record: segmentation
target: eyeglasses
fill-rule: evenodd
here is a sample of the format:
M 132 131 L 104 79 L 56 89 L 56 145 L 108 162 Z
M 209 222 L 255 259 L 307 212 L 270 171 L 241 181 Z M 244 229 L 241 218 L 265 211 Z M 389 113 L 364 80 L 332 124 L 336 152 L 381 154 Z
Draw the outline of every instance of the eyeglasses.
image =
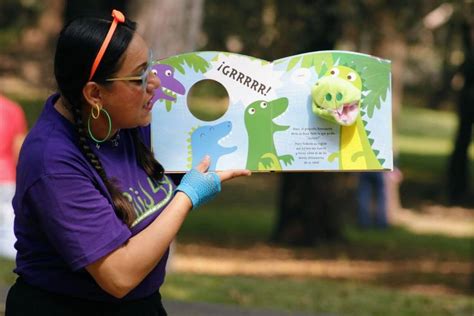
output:
M 153 55 L 151 50 L 149 50 L 147 65 L 147 66 L 143 73 L 139 76 L 131 76 L 121 77 L 109 78 L 105 80 L 108 81 L 141 81 L 141 86 L 143 90 L 145 90 L 148 82 L 149 76 L 152 71 L 153 61 Z

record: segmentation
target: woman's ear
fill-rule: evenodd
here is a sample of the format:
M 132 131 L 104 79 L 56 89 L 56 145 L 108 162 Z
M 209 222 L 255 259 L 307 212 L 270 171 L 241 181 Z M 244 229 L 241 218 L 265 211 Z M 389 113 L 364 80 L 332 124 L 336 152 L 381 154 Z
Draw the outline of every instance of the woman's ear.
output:
M 98 104 L 103 104 L 102 99 L 102 94 L 101 87 L 95 82 L 90 81 L 86 83 L 86 84 L 83 88 L 83 96 L 87 103 L 91 105 Z

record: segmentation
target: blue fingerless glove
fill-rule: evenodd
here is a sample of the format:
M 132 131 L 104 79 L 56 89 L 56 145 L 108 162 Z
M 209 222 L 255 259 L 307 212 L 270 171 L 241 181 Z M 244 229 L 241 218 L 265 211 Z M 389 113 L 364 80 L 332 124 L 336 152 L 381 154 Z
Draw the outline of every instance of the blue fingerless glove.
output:
M 194 168 L 187 173 L 183 177 L 180 184 L 175 190 L 185 193 L 190 199 L 192 203 L 194 209 L 206 202 L 212 199 L 215 195 L 221 191 L 221 184 L 220 177 L 214 172 L 201 173 Z

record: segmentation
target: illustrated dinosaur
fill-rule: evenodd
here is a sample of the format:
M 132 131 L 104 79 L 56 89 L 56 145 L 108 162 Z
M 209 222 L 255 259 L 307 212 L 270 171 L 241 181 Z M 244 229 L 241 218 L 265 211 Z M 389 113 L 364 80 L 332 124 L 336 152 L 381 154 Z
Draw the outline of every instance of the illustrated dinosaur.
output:
M 288 98 L 280 98 L 270 101 L 259 100 L 252 103 L 246 107 L 244 117 L 245 124 L 248 136 L 248 151 L 246 168 L 252 170 L 283 170 L 280 161 L 283 161 L 286 165 L 290 165 L 294 160 L 293 155 L 278 155 L 274 144 L 273 133 L 280 131 L 286 131 L 289 127 L 276 124 L 273 120 L 285 112 L 288 107 Z
M 184 86 L 176 79 L 174 77 L 174 69 L 172 66 L 164 64 L 156 64 L 152 66 L 152 71 L 160 80 L 161 84 L 159 88 L 155 90 L 155 94 L 151 102 L 154 103 L 159 100 L 166 102 L 167 111 L 170 111 L 172 102 L 176 101 L 177 94 L 184 95 L 186 91 Z
M 339 157 L 339 165 L 341 170 L 350 170 L 383 169 L 382 165 L 383 161 L 377 158 L 378 151 L 372 149 L 373 140 L 368 138 L 370 132 L 365 129 L 366 122 L 361 118 L 360 108 L 363 94 L 362 93 L 363 88 L 362 79 L 358 72 L 347 66 L 340 65 L 331 69 L 322 76 L 315 84 L 312 88 L 312 111 L 322 118 L 337 124 L 341 125 L 340 138 L 340 151 L 332 154 L 327 158 L 330 162 Z
M 210 125 L 193 128 L 189 134 L 190 135 L 188 149 L 189 156 L 188 159 L 189 164 L 188 168 L 194 167 L 203 159 L 205 155 L 209 155 L 211 159 L 209 170 L 215 170 L 219 158 L 224 155 L 229 154 L 237 150 L 237 145 L 229 148 L 224 147 L 219 144 L 223 139 L 230 135 L 232 128 L 232 123 L 229 121 L 225 121 L 216 125 Z

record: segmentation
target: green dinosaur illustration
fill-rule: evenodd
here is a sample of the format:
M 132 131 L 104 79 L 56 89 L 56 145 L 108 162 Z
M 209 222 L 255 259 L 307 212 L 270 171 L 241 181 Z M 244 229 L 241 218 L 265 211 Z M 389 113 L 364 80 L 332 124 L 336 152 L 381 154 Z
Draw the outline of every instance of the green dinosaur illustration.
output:
M 294 160 L 293 155 L 278 155 L 274 144 L 273 133 L 280 131 L 286 131 L 289 127 L 276 124 L 272 121 L 285 112 L 288 107 L 288 98 L 280 98 L 270 101 L 259 100 L 252 103 L 246 107 L 244 116 L 245 124 L 248 136 L 248 151 L 246 168 L 252 170 L 283 170 L 280 161 L 283 161 L 286 165 L 290 165 Z
M 350 170 L 383 169 L 382 165 L 384 161 L 377 158 L 378 151 L 373 151 L 372 146 L 373 140 L 369 139 L 370 132 L 365 129 L 366 122 L 362 120 L 360 108 L 362 101 L 363 81 L 359 73 L 352 68 L 341 65 L 332 68 L 316 82 L 312 89 L 312 108 L 313 112 L 324 119 L 341 125 L 340 138 L 340 151 L 330 155 L 328 159 L 332 162 L 335 158 L 339 158 L 339 165 L 341 170 Z
M 341 170 L 381 169 L 385 159 L 377 159 L 378 151 L 372 149 L 373 139 L 369 138 L 371 132 L 366 129 L 367 118 L 372 118 L 375 110 L 379 109 L 386 98 L 390 89 L 390 65 L 388 61 L 361 54 L 357 54 L 335 51 L 337 52 L 322 52 L 310 54 L 303 54 L 292 57 L 288 62 L 287 71 L 297 68 L 313 68 L 319 79 L 312 91 L 313 102 L 312 106 L 313 112 L 323 118 L 341 125 L 340 142 L 340 151 L 332 154 L 328 157 L 330 162 L 339 157 L 339 166 Z

